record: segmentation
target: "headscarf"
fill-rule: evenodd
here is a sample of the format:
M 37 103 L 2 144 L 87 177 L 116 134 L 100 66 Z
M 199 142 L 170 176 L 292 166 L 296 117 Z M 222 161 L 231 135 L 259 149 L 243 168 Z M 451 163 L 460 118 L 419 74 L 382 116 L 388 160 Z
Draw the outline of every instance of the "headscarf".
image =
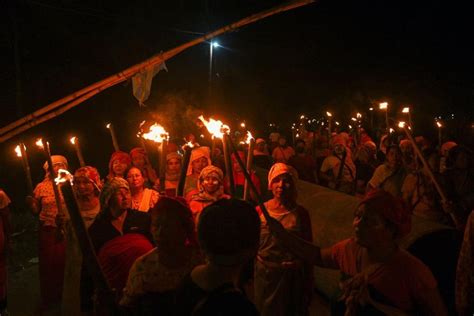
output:
M 443 156 L 447 156 L 449 151 L 454 147 L 457 146 L 457 143 L 450 141 L 446 142 L 441 146 L 441 155 Z
M 191 153 L 190 162 L 188 166 L 187 172 L 186 174 L 187 176 L 192 175 L 192 162 L 203 157 L 207 159 L 208 161 L 208 165 L 211 165 L 210 152 L 210 148 L 205 146 L 201 146 L 203 147 L 198 147 L 193 149 Z
M 171 181 L 179 181 L 180 171 L 174 174 L 171 174 L 168 172 L 167 165 L 166 163 L 166 172 L 165 174 L 166 180 Z M 166 159 L 167 164 L 169 160 L 174 159 L 178 159 L 182 164 L 182 156 L 177 152 L 171 152 L 167 154 Z
M 401 199 L 395 197 L 391 194 L 382 190 L 373 190 L 367 194 L 365 198 L 361 201 L 359 205 L 365 204 L 368 205 L 375 210 L 386 220 L 394 225 L 397 229 L 396 237 L 399 238 L 406 236 L 411 230 L 411 215 L 409 210 Z
M 134 156 L 141 156 L 146 157 L 146 151 L 141 147 L 135 147 L 137 148 L 133 148 L 130 152 L 129 155 L 132 161 Z
M 295 185 L 296 185 L 298 179 L 298 175 L 296 170 L 292 167 L 286 164 L 282 163 L 275 163 L 271 168 L 268 174 L 268 189 L 271 189 L 271 184 L 274 179 L 279 176 L 283 174 L 289 174 L 292 178 Z
M 120 188 L 124 188 L 129 189 L 129 185 L 127 181 L 125 179 L 118 177 L 113 177 L 105 183 L 101 192 L 99 199 L 100 199 L 101 211 L 103 211 L 109 207 L 109 202 L 111 198 Z
M 90 166 L 86 166 L 80 168 L 75 171 L 74 176 L 75 178 L 80 177 L 84 177 L 88 179 L 94 186 L 100 194 L 102 188 L 102 184 L 98 170 L 95 168 Z
M 126 164 L 127 166 L 126 170 L 127 169 L 131 166 L 131 159 L 129 154 L 125 152 L 121 151 L 117 151 L 113 153 L 109 161 L 109 177 L 114 177 L 113 172 L 113 163 L 115 160 L 119 160 L 120 162 Z
M 199 191 L 198 195 L 198 199 L 211 200 L 216 200 L 224 194 L 224 176 L 223 171 L 219 168 L 215 166 L 209 165 L 201 171 L 197 185 Z M 211 175 L 215 175 L 218 179 L 220 183 L 219 189 L 212 195 L 208 194 L 205 190 L 201 183 L 203 182 L 206 177 Z
M 265 143 L 265 140 L 262 138 L 257 138 L 255 142 L 256 144 L 257 145 L 261 143 Z
M 337 145 L 341 145 L 345 147 L 346 147 L 347 142 L 343 136 L 344 135 L 339 134 L 334 137 L 332 137 L 331 142 L 331 144 L 333 148 Z
M 399 146 L 402 153 L 405 153 L 411 150 L 412 149 L 412 145 L 410 141 L 406 139 L 402 139 L 404 140 L 401 140 Z
M 64 156 L 60 155 L 52 155 L 51 158 L 53 165 L 58 163 L 62 163 L 65 165 L 66 169 L 68 168 L 68 164 L 67 160 Z M 47 161 L 43 164 L 43 168 L 47 174 L 48 172 L 48 161 Z

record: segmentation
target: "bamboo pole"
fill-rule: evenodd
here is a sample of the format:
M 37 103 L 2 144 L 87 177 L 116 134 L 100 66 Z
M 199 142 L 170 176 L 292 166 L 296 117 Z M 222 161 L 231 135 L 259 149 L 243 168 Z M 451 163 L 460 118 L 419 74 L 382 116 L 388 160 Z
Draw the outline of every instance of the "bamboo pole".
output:
M 26 152 L 26 147 L 22 141 L 19 145 L 20 150 L 21 154 L 22 163 L 24 170 L 26 178 L 27 183 L 28 193 L 31 196 L 33 196 L 33 186 L 30 166 L 27 153 Z
M 225 133 L 222 139 L 223 146 L 224 164 L 225 162 L 226 175 L 229 180 L 229 192 L 232 197 L 236 196 L 235 188 L 235 184 L 233 174 L 232 162 L 231 157 L 231 150 L 229 150 L 229 145 L 233 145 L 232 141 L 229 137 L 225 137 Z M 245 165 L 241 168 L 245 169 Z M 235 155 L 238 156 L 237 152 Z
M 191 152 L 192 152 L 192 148 L 188 146 L 184 146 L 184 156 L 181 168 L 181 171 L 178 184 L 177 191 L 177 196 L 185 197 L 184 196 L 184 188 L 186 180 L 186 175 L 190 160 Z
M 435 187 L 436 190 L 440 196 L 442 201 L 443 206 L 447 204 L 448 200 L 446 195 L 439 184 L 434 175 L 426 160 L 418 147 L 411 134 L 406 126 L 404 126 L 403 129 L 405 133 L 413 147 L 418 157 L 421 161 L 422 162 L 427 174 Z M 455 224 L 458 228 L 458 221 L 455 217 L 451 212 L 448 212 L 448 213 Z
M 254 138 L 250 139 L 247 156 L 247 163 L 246 168 L 249 174 L 251 174 L 252 167 L 253 163 L 253 152 L 255 144 L 255 140 L 253 139 Z M 250 190 L 249 184 L 247 179 L 245 179 L 244 188 L 244 192 L 243 199 L 245 200 L 249 200 L 249 196 Z
M 0 129 L 0 143 L 5 141 L 19 133 L 54 117 L 58 114 L 43 120 L 38 119 L 49 112 L 69 103 L 74 104 L 62 112 L 62 113 L 71 108 L 88 99 L 94 95 L 107 88 L 124 81 L 131 77 L 137 73 L 148 69 L 162 63 L 167 60 L 177 55 L 183 51 L 222 34 L 232 31 L 244 26 L 273 15 L 307 5 L 317 0 L 295 0 L 250 16 L 200 37 L 161 54 L 150 58 L 141 63 L 135 65 L 104 79 L 71 94 L 44 107 L 16 121 L 11 123 Z M 27 127 L 16 133 L 17 128 L 27 123 Z M 75 103 L 80 97 L 80 102 Z

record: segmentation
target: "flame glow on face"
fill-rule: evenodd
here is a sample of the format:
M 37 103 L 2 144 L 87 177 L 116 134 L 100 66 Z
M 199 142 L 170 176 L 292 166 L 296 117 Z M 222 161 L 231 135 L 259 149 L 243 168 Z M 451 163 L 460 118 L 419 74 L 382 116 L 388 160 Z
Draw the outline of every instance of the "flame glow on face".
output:
M 44 148 L 44 145 L 42 139 L 41 138 L 39 139 L 34 143 L 39 147 L 42 148 Z
M 149 132 L 142 134 L 142 137 L 145 139 L 150 140 L 157 143 L 161 143 L 164 141 L 162 140 L 167 140 L 169 136 L 168 132 L 160 125 L 156 123 L 150 127 Z
M 74 136 L 75 137 L 71 137 L 70 140 L 71 144 L 75 145 L 76 143 L 76 139 L 78 139 Z
M 222 139 L 225 133 L 229 133 L 230 129 L 227 125 L 223 124 L 222 121 L 213 119 L 214 118 L 209 118 L 209 120 L 206 120 L 202 115 L 198 117 L 203 123 L 206 127 L 209 132 L 212 136 L 214 138 L 218 138 Z
M 15 152 L 18 157 L 22 157 L 20 146 L 21 145 L 17 145 L 15 148 Z

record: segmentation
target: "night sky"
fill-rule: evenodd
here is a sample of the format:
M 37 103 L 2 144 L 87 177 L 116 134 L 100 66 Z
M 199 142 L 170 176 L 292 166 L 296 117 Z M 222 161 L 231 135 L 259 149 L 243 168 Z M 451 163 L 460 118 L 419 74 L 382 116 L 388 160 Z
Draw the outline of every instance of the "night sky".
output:
M 151 97 L 141 109 L 133 96 L 130 82 L 119 84 L 61 116 L 38 126 L 6 143 L 0 144 L 0 186 L 11 192 L 24 184 L 20 162 L 13 155 L 14 144 L 22 138 L 29 146 L 37 135 L 48 137 L 55 152 L 64 153 L 71 161 L 72 167 L 77 166 L 75 156 L 67 141 L 71 134 L 79 135 L 86 160 L 102 169 L 103 177 L 112 145 L 104 123 L 111 121 L 115 124 L 121 144 L 128 150 L 136 144 L 135 132 L 142 119 L 159 119 L 176 136 L 192 124 L 193 115 L 201 111 L 219 115 L 230 123 L 246 120 L 249 126 L 262 133 L 271 121 L 287 129 L 302 113 L 319 117 L 329 108 L 340 121 L 347 121 L 357 111 L 366 112 L 370 106 L 384 100 L 391 104 L 391 116 L 395 117 L 403 105 L 411 105 L 417 133 L 435 136 L 434 117 L 455 114 L 455 119 L 446 122 L 449 135 L 461 141 L 472 142 L 474 102 L 474 51 L 472 43 L 473 20 L 466 4 L 462 2 L 365 0 L 359 1 L 324 0 L 317 3 L 259 21 L 217 39 L 222 47 L 214 49 L 214 71 L 211 97 L 208 93 L 209 44 L 203 44 L 189 49 L 167 62 L 168 72 L 160 72 L 154 79 Z M 168 50 L 204 33 L 282 2 L 262 0 L 220 1 L 80 0 L 5 0 L 0 5 L 0 25 L 2 60 L 0 81 L 1 127 L 10 122 L 68 94 L 117 72 L 160 52 Z M 40 156 L 32 146 L 30 151 L 35 180 L 41 179 Z

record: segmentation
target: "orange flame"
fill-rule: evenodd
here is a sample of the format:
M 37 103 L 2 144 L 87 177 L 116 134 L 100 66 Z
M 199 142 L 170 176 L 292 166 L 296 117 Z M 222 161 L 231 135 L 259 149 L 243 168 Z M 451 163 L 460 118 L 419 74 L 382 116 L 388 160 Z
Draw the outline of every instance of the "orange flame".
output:
M 76 139 L 78 138 L 74 136 L 70 138 L 70 140 L 71 144 L 75 145 L 76 143 Z
M 16 154 L 18 157 L 22 157 L 20 146 L 21 145 L 17 145 L 15 149 Z
M 183 150 L 184 149 L 187 147 L 187 148 L 191 148 L 191 149 L 195 147 L 194 143 L 190 141 L 189 141 L 182 146 Z
M 438 120 L 436 123 L 439 129 L 440 128 L 443 126 Z
M 106 128 L 110 129 L 111 125 L 111 123 L 107 123 L 109 124 L 106 124 Z
M 379 109 L 384 110 L 382 109 L 386 109 L 388 108 L 388 104 L 387 102 L 383 102 L 379 104 Z
M 410 112 L 410 108 L 409 107 L 405 107 L 402 109 L 402 113 L 409 113 Z
M 328 117 L 332 117 L 332 113 L 328 112 L 326 112 L 326 114 Z
M 400 121 L 398 125 L 398 127 L 403 128 L 406 126 L 406 123 L 402 121 Z
M 44 146 L 43 142 L 41 138 L 39 138 L 35 143 L 38 147 L 43 148 L 44 148 Z
M 156 123 L 150 127 L 149 132 L 142 134 L 143 139 L 151 140 L 157 143 L 160 143 L 164 141 L 162 140 L 167 140 L 169 136 L 168 132 L 160 125 Z
M 199 118 L 203 123 L 206 127 L 209 132 L 212 136 L 214 138 L 218 138 L 222 139 L 224 135 L 224 133 L 228 133 L 231 129 L 226 125 L 221 122 L 223 121 L 212 119 L 214 118 L 209 118 L 209 120 L 206 120 L 203 115 L 199 116 Z
M 64 169 L 59 169 L 58 171 L 58 175 L 55 179 L 55 183 L 58 185 L 67 181 L 70 181 L 72 184 L 73 176 L 68 170 Z

